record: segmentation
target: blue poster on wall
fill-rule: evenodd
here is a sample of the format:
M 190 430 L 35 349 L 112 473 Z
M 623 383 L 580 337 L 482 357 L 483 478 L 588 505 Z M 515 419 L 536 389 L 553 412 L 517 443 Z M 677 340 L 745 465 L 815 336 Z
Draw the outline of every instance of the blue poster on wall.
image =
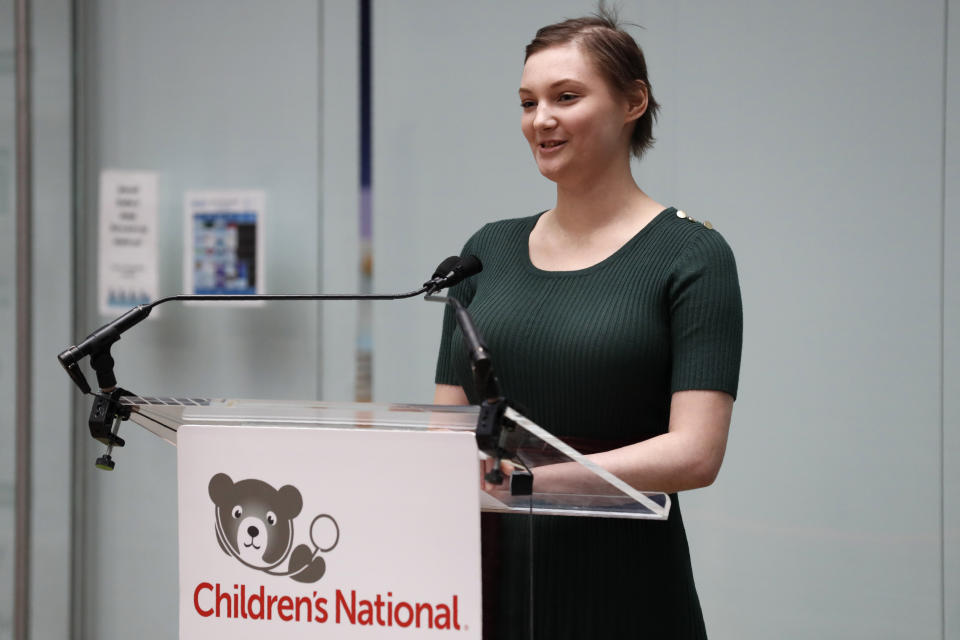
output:
M 185 288 L 188 293 L 200 295 L 233 295 L 254 294 L 263 293 L 262 231 L 261 227 L 264 197 L 262 192 L 189 192 L 186 199 L 188 260 L 185 264 Z

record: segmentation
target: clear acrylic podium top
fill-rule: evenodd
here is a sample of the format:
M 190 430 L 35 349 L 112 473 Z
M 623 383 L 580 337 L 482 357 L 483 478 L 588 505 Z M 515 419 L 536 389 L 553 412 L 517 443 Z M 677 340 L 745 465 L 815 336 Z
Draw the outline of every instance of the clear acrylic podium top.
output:
M 221 426 L 266 426 L 325 429 L 372 429 L 422 431 L 475 431 L 479 407 L 399 404 L 334 403 L 318 401 L 298 401 L 168 398 L 125 396 L 120 401 L 131 408 L 131 420 L 176 446 L 178 427 L 186 425 Z M 506 416 L 517 426 L 509 434 L 509 448 L 517 452 L 516 459 L 531 470 L 535 478 L 533 495 L 511 495 L 508 482 L 498 485 L 484 484 L 482 477 L 486 456 L 478 451 L 478 472 L 482 489 L 481 506 L 484 511 L 663 520 L 667 518 L 671 504 L 668 494 L 636 490 L 533 422 L 512 409 L 507 409 Z

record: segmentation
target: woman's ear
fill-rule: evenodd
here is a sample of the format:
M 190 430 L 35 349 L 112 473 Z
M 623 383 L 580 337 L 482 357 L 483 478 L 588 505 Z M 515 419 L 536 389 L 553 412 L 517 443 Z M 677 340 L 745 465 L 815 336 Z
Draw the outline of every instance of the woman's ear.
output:
M 646 112 L 648 104 L 648 89 L 645 82 L 638 79 L 635 83 L 633 92 L 628 97 L 627 123 L 638 119 Z

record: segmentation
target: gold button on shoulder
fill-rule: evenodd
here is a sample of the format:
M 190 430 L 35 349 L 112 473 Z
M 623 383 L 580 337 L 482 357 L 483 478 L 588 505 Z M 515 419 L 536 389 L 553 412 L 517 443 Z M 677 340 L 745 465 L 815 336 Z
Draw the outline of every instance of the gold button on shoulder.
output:
M 685 219 L 693 223 L 699 223 L 699 221 L 692 217 L 688 215 L 685 211 L 681 210 L 676 210 L 676 216 L 681 219 Z M 713 229 L 713 225 L 709 221 L 705 221 L 701 224 L 709 229 Z

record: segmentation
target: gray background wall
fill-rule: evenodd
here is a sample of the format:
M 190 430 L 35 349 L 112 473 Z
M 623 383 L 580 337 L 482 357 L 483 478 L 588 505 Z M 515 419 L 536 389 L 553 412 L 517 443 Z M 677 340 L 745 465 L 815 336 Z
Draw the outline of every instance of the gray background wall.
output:
M 736 250 L 744 295 L 746 334 L 741 387 L 724 468 L 715 486 L 682 496 L 697 580 L 712 638 L 960 638 L 960 271 L 960 86 L 960 11 L 953 0 L 842 0 L 838 2 L 623 2 L 623 17 L 646 27 L 633 31 L 646 52 L 655 94 L 663 106 L 656 148 L 635 168 L 639 183 L 655 197 L 714 223 Z M 73 194 L 69 182 L 68 2 L 37 0 L 37 118 L 48 123 L 37 132 L 37 357 L 37 427 L 35 591 L 59 604 L 34 618 L 35 637 L 172 637 L 176 634 L 175 451 L 131 426 L 114 475 L 92 471 L 97 450 L 84 436 L 85 401 L 68 429 L 72 389 L 50 359 L 62 347 L 103 321 L 95 313 L 97 175 L 104 168 L 152 169 L 160 173 L 161 292 L 181 290 L 182 192 L 189 188 L 264 188 L 268 196 L 267 254 L 269 291 L 347 291 L 357 288 L 357 19 L 354 1 L 156 3 L 112 0 L 79 3 L 80 119 L 75 279 L 70 277 Z M 539 176 L 520 133 L 516 92 L 525 44 L 541 24 L 591 11 L 592 2 L 374 1 L 374 186 L 375 290 L 410 289 L 485 221 L 534 213 L 553 205 L 553 186 Z M 348 400 L 353 394 L 354 307 L 308 305 L 231 311 L 169 308 L 117 344 L 122 385 L 152 393 Z M 429 401 L 441 308 L 412 300 L 374 308 L 374 399 Z M 0 196 L 3 192 L 3 147 L 12 148 L 12 71 L 0 56 Z M 0 579 L 9 584 L 11 506 L 5 498 L 0 474 Z M 0 273 L 0 323 L 11 347 L 12 309 L 1 304 L 13 284 Z M 12 442 L 12 409 L 1 412 L 0 443 Z M 0 232 L 5 264 L 13 251 L 0 201 Z M 69 522 L 71 483 L 76 483 L 80 519 Z M 74 557 L 75 581 L 52 569 Z M 9 359 L 0 359 L 0 382 L 11 380 Z M 72 480 L 70 436 L 80 447 Z M 72 596 L 80 624 L 71 625 L 67 604 Z M 13 35 L 0 33 L 0 53 L 9 50 Z M 13 9 L 0 0 L 0 26 Z

